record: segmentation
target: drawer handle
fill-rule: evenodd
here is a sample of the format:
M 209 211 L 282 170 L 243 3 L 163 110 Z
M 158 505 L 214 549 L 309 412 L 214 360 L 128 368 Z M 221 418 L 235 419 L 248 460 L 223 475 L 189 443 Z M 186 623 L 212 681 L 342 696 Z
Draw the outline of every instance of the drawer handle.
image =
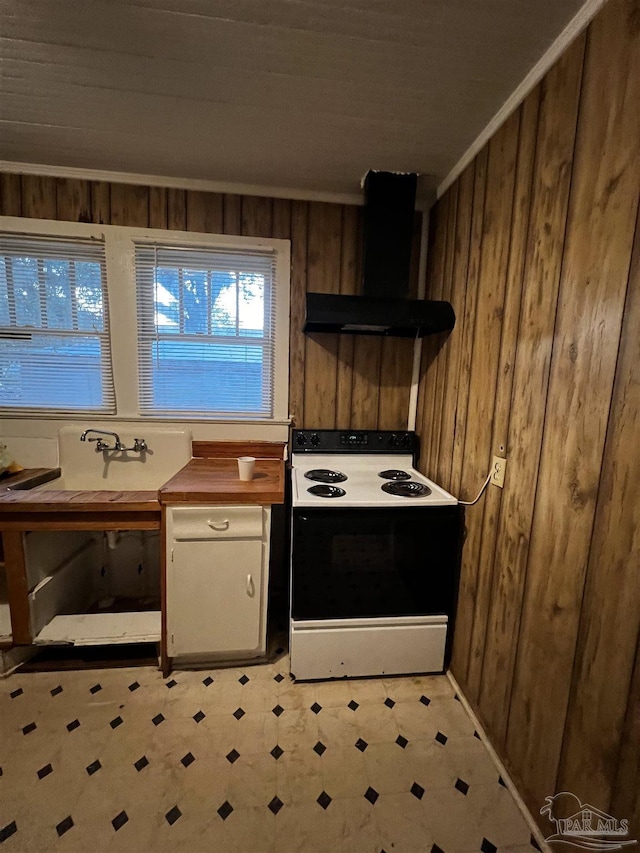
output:
M 248 596 L 253 597 L 254 593 L 254 589 L 252 575 L 248 573 L 246 580 L 246 591 Z
M 212 520 L 208 520 L 207 522 L 211 529 L 218 531 L 224 531 L 228 530 L 229 526 L 229 520 L 225 520 L 220 522 L 216 522 Z

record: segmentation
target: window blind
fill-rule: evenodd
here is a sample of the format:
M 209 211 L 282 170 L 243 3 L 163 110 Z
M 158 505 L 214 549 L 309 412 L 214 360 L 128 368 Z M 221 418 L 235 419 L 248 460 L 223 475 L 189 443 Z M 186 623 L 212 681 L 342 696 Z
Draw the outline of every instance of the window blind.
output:
M 230 417 L 241 419 L 270 418 L 273 414 L 273 389 L 276 289 L 275 254 L 272 250 L 247 250 L 174 246 L 139 242 L 135 244 L 135 260 L 138 316 L 139 400 L 140 413 L 159 416 Z
M 45 410 L 54 413 L 115 413 L 115 399 L 109 338 L 109 319 L 106 281 L 104 241 L 99 239 L 45 237 L 14 233 L 0 233 L 0 411 L 26 413 Z

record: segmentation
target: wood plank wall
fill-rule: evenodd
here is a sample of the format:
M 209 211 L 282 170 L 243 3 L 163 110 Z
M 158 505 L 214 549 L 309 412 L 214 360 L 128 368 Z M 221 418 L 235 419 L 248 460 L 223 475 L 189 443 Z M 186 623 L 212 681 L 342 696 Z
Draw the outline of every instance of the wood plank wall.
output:
M 407 427 L 413 353 L 413 341 L 323 334 L 303 335 L 305 291 L 356 293 L 360 288 L 361 250 L 361 209 L 356 206 L 189 191 L 177 189 L 0 173 L 0 215 L 241 235 L 291 239 L 290 412 L 297 427 L 399 429 Z M 417 258 L 416 254 L 412 288 L 417 292 Z M 416 221 L 416 245 L 419 238 L 420 220 Z
M 630 838 L 640 838 L 640 225 L 640 0 L 609 0 L 598 15 L 444 195 L 432 212 L 428 294 L 452 299 L 459 322 L 448 340 L 425 347 L 418 413 L 423 449 L 422 467 L 466 500 L 474 496 L 487 474 L 493 454 L 508 457 L 505 490 L 490 487 L 482 501 L 468 511 L 452 671 L 481 717 L 498 751 L 521 784 L 525 799 L 547 833 L 552 825 L 538 814 L 546 796 L 565 790 L 631 824 Z

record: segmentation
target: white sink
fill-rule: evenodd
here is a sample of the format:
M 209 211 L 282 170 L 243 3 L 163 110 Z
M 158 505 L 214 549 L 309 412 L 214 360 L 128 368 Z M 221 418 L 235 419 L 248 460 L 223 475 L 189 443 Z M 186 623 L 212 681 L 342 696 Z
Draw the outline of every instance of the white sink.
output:
M 191 434 L 189 430 L 166 429 L 142 426 L 119 428 L 117 424 L 95 427 L 116 432 L 125 446 L 133 446 L 135 438 L 145 439 L 148 450 L 140 453 L 131 451 L 96 451 L 95 443 L 80 442 L 80 436 L 87 426 L 80 424 L 61 428 L 58 435 L 60 466 L 62 470 L 62 476 L 38 487 L 37 489 L 87 491 L 101 490 L 122 491 L 157 490 L 191 459 Z M 112 436 L 102 436 L 104 441 L 113 444 Z

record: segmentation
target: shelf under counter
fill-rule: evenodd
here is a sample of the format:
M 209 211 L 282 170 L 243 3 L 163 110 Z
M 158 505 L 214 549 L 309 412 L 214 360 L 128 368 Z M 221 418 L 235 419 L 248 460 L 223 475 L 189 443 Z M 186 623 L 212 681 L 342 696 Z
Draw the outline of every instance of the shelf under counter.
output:
M 161 611 L 156 611 L 135 611 L 115 613 L 98 613 L 57 615 L 45 626 L 33 640 L 34 645 L 63 645 L 86 646 L 127 644 L 153 642 L 161 642 Z

